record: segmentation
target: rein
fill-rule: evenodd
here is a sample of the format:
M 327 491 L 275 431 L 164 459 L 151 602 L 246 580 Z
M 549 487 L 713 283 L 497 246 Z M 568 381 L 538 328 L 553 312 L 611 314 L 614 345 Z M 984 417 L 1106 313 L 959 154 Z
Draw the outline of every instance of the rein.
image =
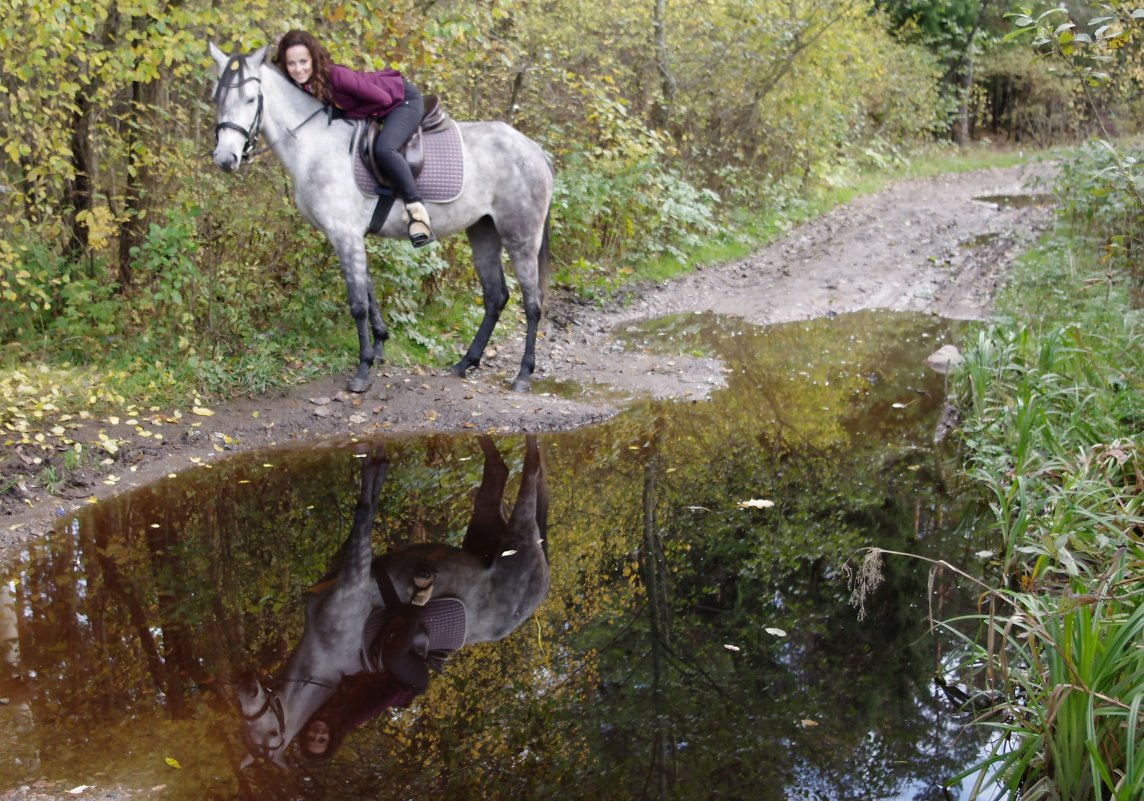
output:
M 215 127 L 216 145 L 221 131 L 229 129 L 237 132 L 245 138 L 241 159 L 250 162 L 273 146 L 269 141 L 265 147 L 256 148 L 257 140 L 261 133 L 264 116 L 264 97 L 261 87 L 261 78 L 255 75 L 245 76 L 245 61 L 241 55 L 234 54 L 230 58 L 219 80 L 214 96 L 216 107 L 220 107 L 230 90 L 239 88 L 250 82 L 258 83 L 257 107 L 254 119 L 249 129 L 243 127 L 234 122 L 226 120 L 217 123 Z M 286 130 L 286 134 L 293 138 L 300 129 L 322 112 L 330 113 L 329 107 L 322 105 L 295 126 Z

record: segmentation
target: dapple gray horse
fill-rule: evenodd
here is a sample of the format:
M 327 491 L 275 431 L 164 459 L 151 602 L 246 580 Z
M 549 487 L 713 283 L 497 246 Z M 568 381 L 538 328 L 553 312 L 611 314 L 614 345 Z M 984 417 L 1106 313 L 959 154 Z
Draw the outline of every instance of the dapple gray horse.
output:
M 359 340 L 359 365 L 347 388 L 354 393 L 368 390 L 370 366 L 381 357 L 388 332 L 379 309 L 363 242 L 377 198 L 364 195 L 355 183 L 351 152 L 354 128 L 347 120 L 330 120 L 323 105 L 265 60 L 267 47 L 248 55 L 226 55 L 211 43 L 210 50 L 220 72 L 214 95 L 217 105 L 215 163 L 226 172 L 237 170 L 244 159 L 251 158 L 261 134 L 293 179 L 295 203 L 305 218 L 327 236 L 341 264 Z M 522 296 L 527 325 L 525 351 L 512 389 L 528 392 L 535 363 L 535 344 L 548 268 L 548 223 L 553 187 L 552 163 L 538 144 L 502 122 L 458 123 L 462 134 L 465 177 L 461 195 L 447 203 L 426 202 L 438 238 L 466 231 L 483 293 L 484 318 L 469 348 L 451 372 L 459 377 L 478 364 L 509 295 L 502 265 L 502 251 L 508 251 Z M 407 236 L 402 204 L 394 204 L 379 234 L 399 238 Z
M 465 604 L 465 644 L 502 640 L 529 618 L 547 595 L 549 584 L 547 536 L 548 495 L 543 463 L 535 435 L 528 435 L 521 482 L 512 512 L 506 519 L 502 502 L 510 471 L 489 436 L 478 437 L 486 461 L 462 548 L 436 543 L 413 544 L 374 558 L 371 547 L 372 526 L 388 465 L 380 449 L 370 454 L 363 464 L 361 488 L 350 534 L 331 561 L 329 575 L 310 592 L 302 636 L 282 671 L 268 687 L 250 673 L 238 681 L 234 691 L 243 719 L 243 738 L 248 751 L 244 765 L 261 758 L 285 767 L 285 751 L 312 715 L 333 695 L 343 678 L 362 672 L 363 637 L 370 614 L 385 604 L 373 571 L 385 570 L 402 604 L 407 603 L 415 591 L 415 575 L 429 563 L 435 572 L 432 588 L 433 599 L 456 598 Z

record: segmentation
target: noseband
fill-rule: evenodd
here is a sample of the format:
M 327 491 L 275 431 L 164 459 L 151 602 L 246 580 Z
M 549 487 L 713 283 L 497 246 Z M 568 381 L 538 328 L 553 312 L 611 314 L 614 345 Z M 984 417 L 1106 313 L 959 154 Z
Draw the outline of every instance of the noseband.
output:
M 228 120 L 219 122 L 215 125 L 216 145 L 221 131 L 229 129 L 239 132 L 245 139 L 241 159 L 250 162 L 255 154 L 256 143 L 262 129 L 264 104 L 260 78 L 254 75 L 245 76 L 245 62 L 240 55 L 234 54 L 230 58 L 217 85 L 214 96 L 216 106 L 221 106 L 230 90 L 238 88 L 251 81 L 259 85 L 256 113 L 250 128 L 248 129 Z
M 279 743 L 271 746 L 269 734 L 261 743 L 255 740 L 246 726 L 242 726 L 242 738 L 251 756 L 257 759 L 269 761 L 284 744 L 285 718 L 281 700 L 273 690 L 260 684 L 265 697 L 262 706 L 255 712 L 249 715 L 244 712 L 240 712 L 243 719 L 248 722 L 254 722 L 269 712 L 274 714 L 278 728 Z

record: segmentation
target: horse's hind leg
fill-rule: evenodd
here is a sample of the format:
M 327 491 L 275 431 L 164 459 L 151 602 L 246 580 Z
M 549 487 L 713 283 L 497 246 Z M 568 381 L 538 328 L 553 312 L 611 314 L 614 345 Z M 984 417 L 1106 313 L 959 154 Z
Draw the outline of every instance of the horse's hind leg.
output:
M 508 242 L 507 248 L 515 273 L 522 297 L 526 320 L 526 335 L 525 348 L 519 372 L 512 385 L 513 391 L 528 392 L 531 387 L 531 378 L 535 365 L 535 346 L 542 310 L 542 295 L 540 269 L 540 248 L 544 246 L 541 241 L 530 238 L 519 242 Z
M 473 501 L 473 509 L 462 545 L 462 549 L 476 555 L 485 564 L 491 564 L 494 558 L 505 550 L 504 539 L 507 522 L 503 505 L 503 497 L 509 477 L 509 470 L 494 442 L 488 435 L 480 435 L 478 440 L 484 455 L 484 464 L 481 483 Z
M 370 388 L 369 372 L 377 354 L 371 334 L 376 335 L 382 346 L 387 335 L 377 304 L 367 262 L 363 240 L 359 237 L 354 241 L 349 239 L 332 242 L 340 262 L 346 286 L 351 313 L 357 329 L 359 344 L 359 362 L 357 370 L 347 385 L 347 391 L 361 394 Z
M 472 250 L 474 264 L 481 284 L 484 309 L 484 317 L 472 342 L 464 356 L 451 370 L 452 374 L 464 378 L 468 369 L 479 365 L 485 349 L 509 296 L 502 265 L 502 245 L 500 236 L 490 218 L 485 216 L 467 229 L 467 234 Z

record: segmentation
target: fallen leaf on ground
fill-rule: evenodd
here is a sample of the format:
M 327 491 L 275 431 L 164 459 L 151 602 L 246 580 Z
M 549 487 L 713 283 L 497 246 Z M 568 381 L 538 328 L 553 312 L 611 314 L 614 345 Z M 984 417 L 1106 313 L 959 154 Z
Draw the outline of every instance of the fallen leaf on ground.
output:
M 750 499 L 739 503 L 737 507 L 741 509 L 754 508 L 771 508 L 775 506 L 774 501 L 763 499 Z

